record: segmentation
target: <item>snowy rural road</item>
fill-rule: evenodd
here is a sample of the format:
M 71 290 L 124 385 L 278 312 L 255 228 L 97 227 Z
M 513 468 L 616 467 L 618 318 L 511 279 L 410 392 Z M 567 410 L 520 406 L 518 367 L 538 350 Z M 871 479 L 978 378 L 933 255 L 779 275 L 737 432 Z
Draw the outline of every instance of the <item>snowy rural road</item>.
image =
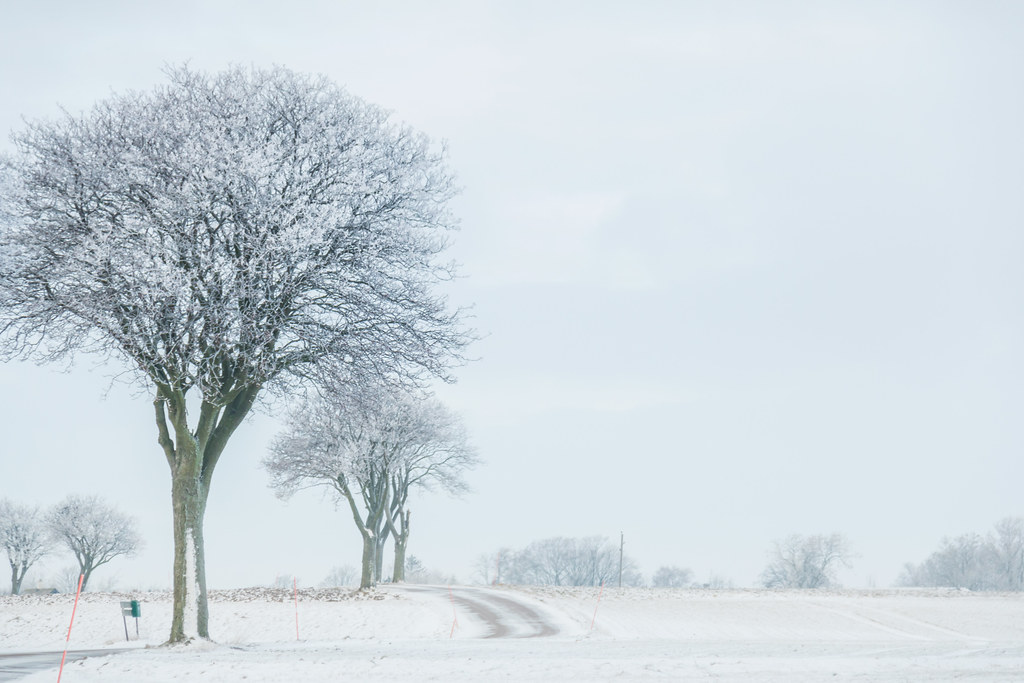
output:
M 507 592 L 484 588 L 458 586 L 454 589 L 442 586 L 392 585 L 387 589 L 399 593 L 411 593 L 431 596 L 454 604 L 455 616 L 468 612 L 472 618 L 480 621 L 488 630 L 484 638 L 529 638 L 553 636 L 559 634 L 559 629 L 550 619 L 528 602 Z
M 883 683 L 905 681 L 1001 683 L 1024 680 L 1024 594 L 981 594 L 941 589 L 796 591 L 612 588 L 383 585 L 374 590 L 318 589 L 286 590 L 257 587 L 212 592 L 211 613 L 218 641 L 162 648 L 173 602 L 169 591 L 140 593 L 146 607 L 135 648 L 111 657 L 89 656 L 64 667 L 66 683 L 180 683 L 197 680 L 212 683 L 274 683 L 297 680 L 307 683 L 334 683 L 339 680 L 388 683 L 581 680 L 621 683 L 657 680 L 745 683 L 751 681 Z M 0 644 L 9 652 L 37 653 L 33 662 L 0 657 L 0 679 L 29 683 L 54 683 L 74 595 L 0 597 Z M 79 607 L 72 644 L 78 657 L 93 648 L 125 646 L 118 594 L 85 594 Z
M 16 653 L 0 654 L 0 681 L 9 681 L 24 677 L 36 671 L 45 671 L 59 666 L 63 652 L 51 652 Z M 87 650 L 67 651 L 66 663 L 92 657 L 101 657 L 127 651 L 124 649 L 97 649 L 93 650 Z

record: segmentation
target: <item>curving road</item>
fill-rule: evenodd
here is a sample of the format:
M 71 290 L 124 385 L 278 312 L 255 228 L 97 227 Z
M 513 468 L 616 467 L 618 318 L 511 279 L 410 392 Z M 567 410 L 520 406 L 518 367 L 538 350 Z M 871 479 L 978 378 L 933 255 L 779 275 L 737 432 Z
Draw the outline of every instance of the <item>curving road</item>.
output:
M 54 652 L 41 652 L 0 654 L 0 681 L 12 681 L 38 671 L 57 667 L 60 663 L 63 650 Z M 127 649 L 97 649 L 93 650 L 84 650 L 68 651 L 65 664 L 89 657 L 100 657 L 127 651 Z
M 484 587 L 458 587 L 394 584 L 387 587 L 391 591 L 422 596 L 454 605 L 458 617 L 468 616 L 484 625 L 486 632 L 483 638 L 532 638 L 553 636 L 559 634 L 559 629 L 548 615 L 531 603 L 513 593 Z M 0 655 L 0 682 L 16 680 L 38 671 L 50 669 L 59 665 L 62 652 L 11 653 Z M 66 663 L 90 657 L 99 657 L 125 652 L 129 648 L 68 651 Z
M 558 634 L 559 629 L 549 618 L 529 603 L 505 592 L 493 589 L 473 587 L 456 587 L 416 585 L 393 585 L 389 588 L 394 591 L 428 595 L 446 601 L 453 601 L 458 611 L 468 612 L 487 627 L 488 631 L 484 638 L 525 638 L 546 637 Z

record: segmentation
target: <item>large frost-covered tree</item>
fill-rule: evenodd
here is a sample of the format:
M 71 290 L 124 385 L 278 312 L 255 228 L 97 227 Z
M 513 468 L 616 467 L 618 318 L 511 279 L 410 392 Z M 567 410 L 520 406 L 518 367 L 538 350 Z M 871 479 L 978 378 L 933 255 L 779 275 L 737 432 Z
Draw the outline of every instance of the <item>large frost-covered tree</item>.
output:
M 898 585 L 917 586 L 939 586 L 965 588 L 972 590 L 1002 590 L 1019 591 L 1024 590 L 1024 518 L 1009 517 L 1000 520 L 986 538 L 975 532 L 942 539 L 941 546 L 920 564 L 907 564 L 898 581 Z
M 338 387 L 294 411 L 284 432 L 276 438 L 264 463 L 271 477 L 271 486 L 284 498 L 299 489 L 314 486 L 330 486 L 344 499 L 363 540 L 360 587 L 368 587 L 379 579 L 383 545 L 389 533 L 394 536 L 395 555 L 394 581 L 404 581 L 405 557 L 410 531 L 410 516 L 407 504 L 411 488 L 437 486 L 453 494 L 466 490 L 463 473 L 478 461 L 474 449 L 470 446 L 460 419 L 436 400 L 413 395 L 390 386 Z
M 0 182 L 0 323 L 6 355 L 55 360 L 81 350 L 121 357 L 151 391 L 159 444 L 171 470 L 174 531 L 172 642 L 209 636 L 203 522 L 213 474 L 228 441 L 263 392 L 332 377 L 351 383 L 444 375 L 467 340 L 458 315 L 432 287 L 451 273 L 438 259 L 453 221 L 446 206 L 454 191 L 443 153 L 435 150 L 425 136 L 390 121 L 388 114 L 320 78 L 300 75 L 283 68 L 264 70 L 235 68 L 211 76 L 182 67 L 168 69 L 169 83 L 150 92 L 111 96 L 86 113 L 33 122 L 14 136 L 15 154 L 3 161 Z
M 17 504 L 5 499 L 0 501 L 0 546 L 6 551 L 11 569 L 11 593 L 16 596 L 20 593 L 22 582 L 28 570 L 43 556 L 49 551 L 50 543 L 49 535 L 42 514 L 38 508 Z
M 804 588 L 811 589 L 835 586 L 839 567 L 850 566 L 852 555 L 847 539 L 842 534 L 834 533 L 830 535 L 813 535 L 805 537 L 801 535 L 792 535 L 780 541 L 774 542 L 773 548 L 769 554 L 769 563 L 762 573 L 761 579 L 764 586 L 768 588 Z
M 82 579 L 81 588 L 84 592 L 94 570 L 119 556 L 131 556 L 141 547 L 142 541 L 133 518 L 108 505 L 96 496 L 69 496 L 52 508 L 47 516 L 47 524 L 55 540 L 72 552 L 76 559 Z

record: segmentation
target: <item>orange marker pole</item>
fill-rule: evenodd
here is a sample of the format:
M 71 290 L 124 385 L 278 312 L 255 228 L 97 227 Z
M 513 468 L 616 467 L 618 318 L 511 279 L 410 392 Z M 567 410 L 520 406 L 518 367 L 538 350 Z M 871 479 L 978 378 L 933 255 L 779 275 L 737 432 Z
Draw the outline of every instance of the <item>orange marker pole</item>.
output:
M 74 604 L 68 631 L 65 648 L 62 657 L 57 682 L 59 683 L 61 678 L 63 668 L 65 661 L 75 614 L 81 590 L 82 584 L 84 580 L 84 574 L 81 573 L 76 592 L 76 596 Z
M 451 587 L 450 585 L 448 586 L 449 590 L 450 600 L 452 605 L 453 611 L 453 622 L 450 634 L 450 639 L 453 638 L 454 632 L 457 625 L 457 615 L 455 607 L 454 599 Z
M 604 581 L 601 582 L 601 587 L 598 598 L 597 605 L 595 605 L 595 609 L 590 629 L 592 631 L 594 627 L 594 624 L 596 620 L 596 616 L 602 595 L 603 595 L 603 589 Z

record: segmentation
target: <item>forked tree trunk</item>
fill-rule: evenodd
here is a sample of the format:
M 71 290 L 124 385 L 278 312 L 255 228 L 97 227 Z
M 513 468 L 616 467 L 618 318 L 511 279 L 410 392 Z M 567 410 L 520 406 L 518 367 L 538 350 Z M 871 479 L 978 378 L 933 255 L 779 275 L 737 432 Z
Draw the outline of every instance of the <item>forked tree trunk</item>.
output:
M 86 591 L 92 572 L 98 565 L 94 563 L 94 559 L 91 555 L 77 551 L 74 552 L 79 565 L 79 574 L 82 580 L 80 589 L 83 593 Z
M 228 440 L 250 410 L 260 389 L 260 385 L 250 385 L 236 393 L 226 407 L 203 402 L 194 434 L 189 430 L 183 393 L 174 391 L 168 387 L 160 387 L 155 405 L 159 440 L 171 469 L 174 542 L 172 622 L 169 644 L 185 642 L 197 637 L 209 639 L 209 617 L 205 568 L 204 518 L 213 471 Z M 168 422 L 173 426 L 173 438 Z

